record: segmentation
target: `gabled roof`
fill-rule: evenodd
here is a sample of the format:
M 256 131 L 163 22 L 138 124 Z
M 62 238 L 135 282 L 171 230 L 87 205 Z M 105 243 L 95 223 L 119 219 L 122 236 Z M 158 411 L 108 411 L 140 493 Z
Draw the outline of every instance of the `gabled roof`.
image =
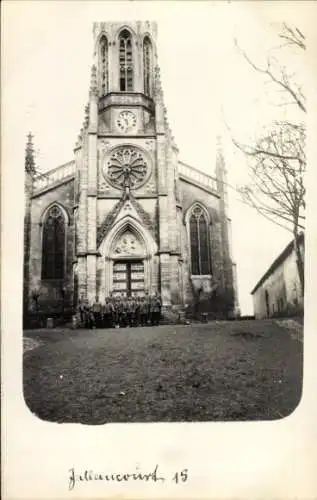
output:
M 132 195 L 130 195 L 129 200 L 126 200 L 124 196 L 118 201 L 106 216 L 103 221 L 101 225 L 97 229 L 97 246 L 99 246 L 105 236 L 110 229 L 118 220 L 121 211 L 125 204 L 131 204 L 131 207 L 134 209 L 142 224 L 149 229 L 152 234 L 155 235 L 155 226 L 153 223 L 153 221 L 149 215 Z
M 264 282 L 286 259 L 293 251 L 294 247 L 294 240 L 291 240 L 289 243 L 273 262 L 271 265 L 258 282 L 255 286 L 251 292 L 252 296 L 255 292 Z M 302 231 L 299 236 L 299 243 L 303 243 L 304 241 L 304 234 Z

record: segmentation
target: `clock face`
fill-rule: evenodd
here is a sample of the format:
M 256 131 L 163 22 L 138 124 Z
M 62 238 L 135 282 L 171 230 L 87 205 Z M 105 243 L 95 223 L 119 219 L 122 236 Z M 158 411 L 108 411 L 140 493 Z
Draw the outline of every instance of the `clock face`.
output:
M 125 111 L 121 111 L 119 115 L 118 116 L 116 123 L 119 130 L 124 133 L 132 131 L 136 126 L 137 121 L 136 116 L 132 111 L 127 110 Z

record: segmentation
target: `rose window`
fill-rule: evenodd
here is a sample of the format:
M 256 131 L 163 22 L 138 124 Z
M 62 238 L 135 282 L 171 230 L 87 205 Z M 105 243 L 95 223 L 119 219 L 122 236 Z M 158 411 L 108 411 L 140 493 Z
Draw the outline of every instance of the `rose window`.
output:
M 115 186 L 123 189 L 127 187 L 132 189 L 140 186 L 144 182 L 148 169 L 147 162 L 143 153 L 139 150 L 133 147 L 126 146 L 122 146 L 115 149 L 111 154 L 106 163 L 108 180 Z

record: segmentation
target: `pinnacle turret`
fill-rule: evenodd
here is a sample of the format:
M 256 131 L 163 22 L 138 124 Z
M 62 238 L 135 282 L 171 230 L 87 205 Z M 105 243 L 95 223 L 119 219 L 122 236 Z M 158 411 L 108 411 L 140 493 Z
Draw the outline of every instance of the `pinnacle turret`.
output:
M 154 93 L 155 97 L 157 100 L 163 100 L 163 93 L 161 81 L 160 69 L 158 65 L 154 67 L 155 82 L 154 89 Z
M 96 95 L 98 95 L 97 76 L 97 69 L 96 65 L 93 65 L 91 69 L 91 74 L 90 89 L 90 93 Z
M 29 132 L 27 136 L 27 142 L 25 152 L 25 170 L 28 174 L 33 175 L 36 173 L 34 154 L 33 136 L 31 132 Z
M 222 143 L 222 139 L 220 135 L 217 135 L 216 140 L 216 172 L 218 177 L 221 173 L 225 175 L 226 171 L 225 160 L 224 159 Z

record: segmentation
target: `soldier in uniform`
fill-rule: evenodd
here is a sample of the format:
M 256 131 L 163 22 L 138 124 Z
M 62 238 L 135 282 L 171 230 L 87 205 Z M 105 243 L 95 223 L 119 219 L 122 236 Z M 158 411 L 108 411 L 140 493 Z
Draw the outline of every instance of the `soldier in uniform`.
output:
M 160 321 L 161 317 L 162 301 L 161 295 L 158 292 L 157 294 L 158 304 L 159 309 L 158 320 L 158 324 Z
M 137 319 L 138 313 L 138 297 L 134 295 L 132 296 L 133 310 L 132 326 L 137 326 L 138 324 L 138 317 Z
M 123 294 L 121 302 L 121 325 L 124 329 L 125 328 L 128 326 L 129 310 L 129 299 L 127 295 L 126 298 Z
M 85 299 L 83 303 L 83 311 L 84 327 L 86 328 L 90 328 L 90 309 L 89 304 L 87 299 Z
M 105 304 L 103 308 L 103 319 L 104 319 L 103 323 L 105 328 L 111 328 L 113 325 L 113 316 L 114 308 L 112 303 L 111 300 L 107 297 L 105 300 Z
M 79 319 L 79 322 L 81 327 L 85 326 L 85 319 L 84 302 L 83 297 L 81 296 L 78 301 L 77 307 L 77 311 Z
M 117 306 L 118 316 L 118 324 L 120 327 L 124 327 L 125 325 L 126 313 L 126 309 L 125 298 L 122 292 L 120 299 L 119 297 L 118 300 Z
M 101 326 L 101 304 L 98 297 L 96 295 L 96 299 L 92 307 L 92 310 L 94 318 L 94 325 L 96 328 L 100 328 Z
M 140 303 L 140 320 L 141 326 L 146 326 L 148 319 L 148 313 L 149 309 L 148 304 L 145 297 L 142 297 Z
M 159 324 L 160 316 L 161 302 L 159 297 L 156 293 L 152 295 L 150 305 L 151 318 L 151 322 L 152 326 L 158 326 Z
M 132 307 L 131 300 L 131 296 L 129 295 L 130 296 L 126 296 L 123 301 L 123 326 L 125 327 L 129 327 L 130 325 L 130 317 L 132 316 L 132 312 L 131 307 Z
M 119 328 L 120 321 L 119 314 L 119 297 L 115 297 L 113 298 L 114 316 L 114 323 L 116 328 Z
M 88 299 L 85 304 L 85 327 L 91 329 L 95 327 L 95 319 L 93 311 L 93 306 L 89 304 Z
M 115 298 L 111 292 L 109 299 L 109 303 L 111 316 L 110 324 L 111 322 L 111 327 L 114 327 L 116 324 L 116 312 L 115 308 L 116 306 L 116 302 Z
M 140 312 L 141 300 L 139 296 L 137 296 L 135 300 L 135 307 L 134 320 L 134 324 L 135 326 L 139 326 L 140 324 Z
M 129 295 L 126 296 L 124 303 L 124 315 L 125 313 L 124 325 L 125 327 L 129 327 L 130 325 L 130 317 L 132 316 L 131 303 L 131 296 Z
M 147 308 L 147 313 L 146 324 L 148 324 L 151 320 L 150 302 L 150 296 L 148 292 L 146 292 L 145 295 L 145 301 Z

